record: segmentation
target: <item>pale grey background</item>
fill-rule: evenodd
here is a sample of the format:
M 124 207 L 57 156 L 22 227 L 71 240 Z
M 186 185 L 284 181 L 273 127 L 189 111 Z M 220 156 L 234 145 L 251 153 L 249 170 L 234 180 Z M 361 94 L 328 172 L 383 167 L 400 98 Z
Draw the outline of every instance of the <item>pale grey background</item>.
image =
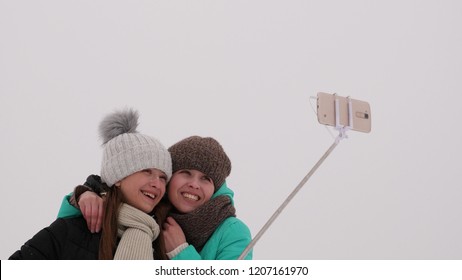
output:
M 1 204 L 0 258 L 5 259 L 42 228 L 51 223 L 56 216 L 62 197 L 89 174 L 99 172 L 101 150 L 96 128 L 103 115 L 117 108 L 128 106 L 140 110 L 140 132 L 156 136 L 167 146 L 189 135 L 213 136 L 222 143 L 234 164 L 229 184 L 234 190 L 238 216 L 247 223 L 254 235 L 332 143 L 334 138 L 317 121 L 310 104 L 310 97 L 323 90 L 368 101 L 372 106 L 373 126 L 371 134 L 350 133 L 282 214 L 255 248 L 255 259 L 462 259 L 462 193 L 460 179 L 462 100 L 462 1 L 113 1 L 41 1 L 1 0 L 0 5 L 0 140 Z

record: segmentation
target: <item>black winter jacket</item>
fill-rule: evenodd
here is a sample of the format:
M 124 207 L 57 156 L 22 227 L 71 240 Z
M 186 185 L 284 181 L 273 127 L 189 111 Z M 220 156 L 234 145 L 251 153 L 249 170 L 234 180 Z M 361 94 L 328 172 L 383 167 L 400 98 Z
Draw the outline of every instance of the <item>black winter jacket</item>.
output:
M 22 246 L 20 250 L 16 251 L 9 259 L 25 259 L 76 260 L 94 260 L 98 259 L 99 243 L 101 236 L 100 232 L 92 234 L 88 229 L 86 222 L 83 217 L 77 217 L 75 218 L 59 218 L 49 226 L 40 231 Z

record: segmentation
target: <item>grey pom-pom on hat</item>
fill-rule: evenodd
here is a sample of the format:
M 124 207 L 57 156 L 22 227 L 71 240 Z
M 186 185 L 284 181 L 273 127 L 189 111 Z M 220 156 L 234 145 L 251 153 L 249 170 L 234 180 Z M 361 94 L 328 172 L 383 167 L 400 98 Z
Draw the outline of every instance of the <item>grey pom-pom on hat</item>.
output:
M 170 180 L 172 172 L 171 156 L 169 152 L 158 140 L 153 137 L 137 132 L 139 113 L 131 109 L 127 109 L 114 112 L 106 116 L 101 122 L 99 128 L 100 137 L 103 141 L 103 153 L 101 169 L 101 177 L 103 182 L 110 186 L 114 185 L 115 183 L 132 174 L 139 171 L 150 168 L 155 168 L 164 172 Z
M 231 172 L 231 162 L 221 145 L 214 138 L 208 137 L 192 136 L 178 142 L 170 147 L 168 150 L 170 152 L 172 159 L 172 169 L 173 173 L 179 170 L 186 169 L 192 169 L 197 170 L 207 175 L 213 180 L 215 191 L 219 189 Z
M 106 116 L 101 122 L 99 126 L 99 131 L 100 137 L 103 141 L 103 145 L 107 143 L 110 140 L 122 134 L 127 133 L 139 133 L 136 129 L 138 125 L 138 120 L 139 116 L 138 112 L 132 109 L 127 109 L 123 111 L 117 111 L 113 113 Z

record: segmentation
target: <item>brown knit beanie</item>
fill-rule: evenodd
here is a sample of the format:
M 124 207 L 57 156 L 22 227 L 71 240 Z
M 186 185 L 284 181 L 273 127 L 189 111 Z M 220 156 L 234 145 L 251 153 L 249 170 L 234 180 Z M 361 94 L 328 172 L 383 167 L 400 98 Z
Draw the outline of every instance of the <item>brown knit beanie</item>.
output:
M 191 136 L 178 142 L 170 147 L 168 150 L 170 152 L 172 160 L 172 173 L 184 169 L 192 169 L 200 171 L 210 177 L 213 181 L 215 188 L 215 192 L 225 181 L 231 171 L 231 162 L 221 145 L 214 139 L 210 137 Z

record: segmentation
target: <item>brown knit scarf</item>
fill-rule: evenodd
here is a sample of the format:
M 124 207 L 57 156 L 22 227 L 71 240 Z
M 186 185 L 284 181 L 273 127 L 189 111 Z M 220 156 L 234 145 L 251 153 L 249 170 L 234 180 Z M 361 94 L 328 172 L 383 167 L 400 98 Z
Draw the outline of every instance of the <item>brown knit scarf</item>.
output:
M 207 202 L 200 207 L 189 213 L 184 214 L 176 213 L 172 213 L 170 214 L 177 222 L 181 227 L 186 237 L 187 243 L 194 245 L 198 252 L 201 251 L 206 242 L 220 224 L 227 218 L 235 215 L 235 209 L 231 202 L 231 199 L 227 196 L 221 195 Z

